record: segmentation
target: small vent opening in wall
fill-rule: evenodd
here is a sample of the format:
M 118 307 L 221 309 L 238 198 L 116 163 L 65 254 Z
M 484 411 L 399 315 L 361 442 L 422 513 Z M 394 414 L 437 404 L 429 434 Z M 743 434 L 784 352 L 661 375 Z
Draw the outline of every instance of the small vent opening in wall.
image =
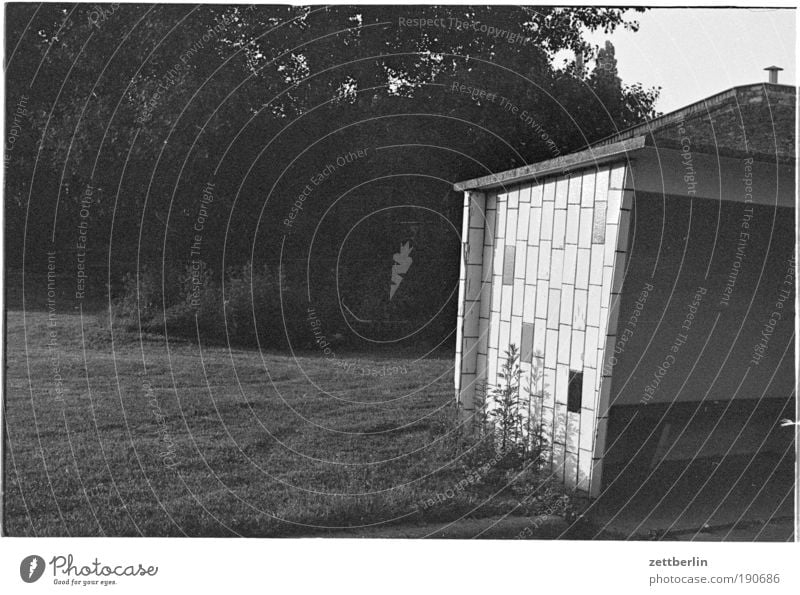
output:
M 568 397 L 567 408 L 569 412 L 580 413 L 582 402 L 582 393 L 583 373 L 574 371 L 570 371 L 568 387 Z

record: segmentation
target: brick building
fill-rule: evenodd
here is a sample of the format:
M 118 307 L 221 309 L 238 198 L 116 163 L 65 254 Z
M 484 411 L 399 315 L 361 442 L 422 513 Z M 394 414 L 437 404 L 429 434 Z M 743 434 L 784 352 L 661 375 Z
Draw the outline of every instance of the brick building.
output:
M 626 482 L 666 461 L 728 458 L 760 452 L 793 453 L 793 432 L 780 427 L 780 418 L 794 418 L 795 88 L 776 84 L 757 84 L 734 88 L 627 130 L 570 155 L 456 184 L 464 199 L 455 384 L 457 399 L 467 419 L 495 380 L 508 345 L 520 347 L 523 393 L 532 371 L 540 370 L 542 379 L 530 392 L 530 416 L 550 440 L 552 469 L 567 485 L 595 496 L 624 476 Z

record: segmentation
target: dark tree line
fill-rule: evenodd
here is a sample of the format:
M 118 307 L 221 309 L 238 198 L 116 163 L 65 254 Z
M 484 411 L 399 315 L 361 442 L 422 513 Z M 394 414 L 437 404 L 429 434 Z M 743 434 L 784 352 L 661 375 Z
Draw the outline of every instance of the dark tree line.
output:
M 299 7 L 273 6 L 107 5 L 104 13 L 89 5 L 11 5 L 6 8 L 6 122 L 12 122 L 21 97 L 25 97 L 25 114 L 11 150 L 6 151 L 6 230 L 8 267 L 35 266 L 56 250 L 63 275 L 74 274 L 78 228 L 85 227 L 87 266 L 100 270 L 86 281 L 91 285 L 116 284 L 145 263 L 165 272 L 199 260 L 220 279 L 226 269 L 249 263 L 281 269 L 301 302 L 309 298 L 327 312 L 330 329 L 346 329 L 341 300 L 361 319 L 382 320 L 440 317 L 441 329 L 450 327 L 456 299 L 449 297 L 457 277 L 461 198 L 450 190 L 453 182 L 570 152 L 652 115 L 657 92 L 619 81 L 612 46 L 599 50 L 588 46 L 581 32 L 636 26 L 624 10 L 607 8 L 364 6 Z M 402 242 L 412 242 L 414 262 L 389 305 L 388 296 L 392 259 Z M 585 71 L 571 59 L 560 64 L 552 58 L 563 49 L 582 54 L 588 66 Z

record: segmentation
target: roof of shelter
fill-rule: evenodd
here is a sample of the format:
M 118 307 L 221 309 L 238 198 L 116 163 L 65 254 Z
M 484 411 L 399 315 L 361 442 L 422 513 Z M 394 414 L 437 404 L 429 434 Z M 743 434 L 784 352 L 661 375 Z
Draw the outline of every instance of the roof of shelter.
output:
M 795 122 L 796 88 L 792 86 L 767 83 L 759 83 L 732 88 L 669 113 L 657 117 L 591 144 L 584 149 L 557 158 L 454 184 L 457 191 L 501 186 L 506 183 L 515 183 L 554 173 L 564 173 L 590 163 L 600 165 L 645 147 L 668 150 L 684 150 L 687 145 L 695 152 L 723 157 L 752 157 L 760 161 L 795 163 Z

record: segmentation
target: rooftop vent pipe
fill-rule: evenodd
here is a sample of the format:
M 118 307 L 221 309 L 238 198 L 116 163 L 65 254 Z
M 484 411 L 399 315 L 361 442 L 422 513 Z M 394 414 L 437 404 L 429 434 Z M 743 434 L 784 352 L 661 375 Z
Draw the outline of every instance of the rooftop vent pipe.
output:
M 783 70 L 783 68 L 774 65 L 763 69 L 769 72 L 769 78 L 768 82 L 771 84 L 778 84 L 778 72 Z

